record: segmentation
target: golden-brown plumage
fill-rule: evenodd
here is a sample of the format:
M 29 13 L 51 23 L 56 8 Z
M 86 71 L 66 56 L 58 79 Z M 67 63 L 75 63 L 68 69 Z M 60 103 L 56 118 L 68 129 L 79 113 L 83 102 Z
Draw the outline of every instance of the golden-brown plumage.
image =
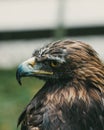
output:
M 20 65 L 17 71 L 17 79 L 21 84 L 20 78 L 26 76 L 34 76 L 41 79 L 45 80 L 46 82 L 42 89 L 36 94 L 28 105 L 22 113 L 19 119 L 18 126 L 21 122 L 21 130 L 104 130 L 104 66 L 100 59 L 98 58 L 97 54 L 94 49 L 88 45 L 82 42 L 78 41 L 71 41 L 60 41 L 53 43 L 49 44 L 41 49 L 34 52 L 32 63 L 31 60 Z

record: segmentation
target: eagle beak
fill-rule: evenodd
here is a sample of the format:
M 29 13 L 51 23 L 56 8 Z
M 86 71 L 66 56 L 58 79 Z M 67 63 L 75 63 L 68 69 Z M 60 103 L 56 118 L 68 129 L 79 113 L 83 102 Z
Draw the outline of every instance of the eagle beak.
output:
M 18 66 L 16 74 L 16 78 L 19 84 L 22 85 L 21 80 L 22 77 L 36 76 L 47 75 L 52 75 L 53 73 L 54 72 L 45 71 L 47 70 L 42 70 L 42 63 L 37 63 L 35 57 L 33 57 L 29 59 Z

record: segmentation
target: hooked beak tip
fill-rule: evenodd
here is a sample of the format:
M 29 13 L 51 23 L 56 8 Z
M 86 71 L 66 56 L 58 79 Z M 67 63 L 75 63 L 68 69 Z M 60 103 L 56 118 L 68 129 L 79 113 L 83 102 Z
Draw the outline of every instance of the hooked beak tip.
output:
M 21 81 L 21 77 L 18 70 L 17 70 L 16 74 L 16 78 L 20 86 L 21 85 L 22 85 Z
M 22 87 L 22 84 L 21 79 L 18 79 L 16 78 L 20 86 L 21 85 Z
M 22 86 L 22 85 L 21 81 L 18 81 L 19 85 Z

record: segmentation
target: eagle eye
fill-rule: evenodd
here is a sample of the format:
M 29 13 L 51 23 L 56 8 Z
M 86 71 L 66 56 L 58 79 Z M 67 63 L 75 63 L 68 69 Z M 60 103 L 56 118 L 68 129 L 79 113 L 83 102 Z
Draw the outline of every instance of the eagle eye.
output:
M 61 64 L 59 62 L 55 61 L 51 61 L 50 64 L 52 67 L 57 67 Z

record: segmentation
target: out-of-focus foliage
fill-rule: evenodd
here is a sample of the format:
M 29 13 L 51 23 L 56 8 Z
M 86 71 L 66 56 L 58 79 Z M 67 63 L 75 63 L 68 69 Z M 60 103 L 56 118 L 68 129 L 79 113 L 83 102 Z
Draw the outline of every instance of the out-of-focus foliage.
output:
M 11 69 L 13 70 L 0 70 L 0 130 L 17 130 L 17 123 L 18 117 L 24 108 L 28 103 L 34 95 L 41 87 L 44 83 L 44 82 L 39 80 L 35 78 L 28 78 L 22 79 L 22 81 L 23 85 L 21 86 L 18 84 L 15 77 L 16 69 Z

